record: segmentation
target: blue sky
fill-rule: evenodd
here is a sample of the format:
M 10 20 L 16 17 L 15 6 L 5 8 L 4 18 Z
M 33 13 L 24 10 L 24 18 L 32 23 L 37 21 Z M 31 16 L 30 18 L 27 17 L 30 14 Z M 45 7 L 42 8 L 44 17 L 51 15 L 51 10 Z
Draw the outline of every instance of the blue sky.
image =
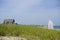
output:
M 51 20 L 52 20 L 55 25 L 60 25 L 60 0 L 0 0 L 0 23 L 2 23 L 4 19 L 9 19 L 7 18 L 11 19 L 15 19 L 17 23 L 22 24 L 36 24 L 43 25 L 47 25 L 48 21 Z

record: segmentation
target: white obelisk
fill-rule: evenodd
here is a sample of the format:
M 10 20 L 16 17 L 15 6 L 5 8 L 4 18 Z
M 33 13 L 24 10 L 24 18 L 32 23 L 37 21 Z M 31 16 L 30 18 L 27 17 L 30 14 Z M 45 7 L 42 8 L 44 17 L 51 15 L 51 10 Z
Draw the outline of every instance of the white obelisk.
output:
M 50 20 L 49 19 L 48 25 L 48 29 L 53 29 L 53 22 Z

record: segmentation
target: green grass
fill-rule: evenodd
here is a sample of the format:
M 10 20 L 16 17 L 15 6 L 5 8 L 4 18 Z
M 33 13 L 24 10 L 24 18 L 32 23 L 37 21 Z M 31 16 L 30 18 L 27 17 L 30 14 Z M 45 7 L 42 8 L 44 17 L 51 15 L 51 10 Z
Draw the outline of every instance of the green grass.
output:
M 10 24 L 6 25 L 8 24 L 0 24 L 0 36 L 18 36 L 25 37 L 29 40 L 34 40 L 32 39 L 37 40 L 60 40 L 60 31 L 54 30 L 50 30 L 42 28 L 40 28 L 34 25 L 18 25 L 12 24 L 14 25 Z

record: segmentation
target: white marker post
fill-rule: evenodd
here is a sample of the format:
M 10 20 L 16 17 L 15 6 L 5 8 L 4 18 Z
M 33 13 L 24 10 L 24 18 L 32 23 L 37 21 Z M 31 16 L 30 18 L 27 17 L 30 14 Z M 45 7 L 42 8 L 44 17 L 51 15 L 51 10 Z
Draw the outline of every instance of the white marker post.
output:
M 48 25 L 48 29 L 53 29 L 53 22 L 50 20 L 49 19 Z

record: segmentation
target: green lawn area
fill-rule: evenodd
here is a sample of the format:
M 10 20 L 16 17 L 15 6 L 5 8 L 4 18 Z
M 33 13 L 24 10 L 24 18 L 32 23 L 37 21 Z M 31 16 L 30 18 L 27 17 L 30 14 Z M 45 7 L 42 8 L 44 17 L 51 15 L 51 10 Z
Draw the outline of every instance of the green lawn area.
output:
M 0 36 L 19 36 L 27 38 L 29 40 L 60 40 L 60 31 L 56 30 L 50 30 L 42 28 L 40 28 L 34 25 L 20 25 L 16 24 L 18 25 L 14 24 L 7 24 L 9 25 L 5 24 L 0 24 Z

